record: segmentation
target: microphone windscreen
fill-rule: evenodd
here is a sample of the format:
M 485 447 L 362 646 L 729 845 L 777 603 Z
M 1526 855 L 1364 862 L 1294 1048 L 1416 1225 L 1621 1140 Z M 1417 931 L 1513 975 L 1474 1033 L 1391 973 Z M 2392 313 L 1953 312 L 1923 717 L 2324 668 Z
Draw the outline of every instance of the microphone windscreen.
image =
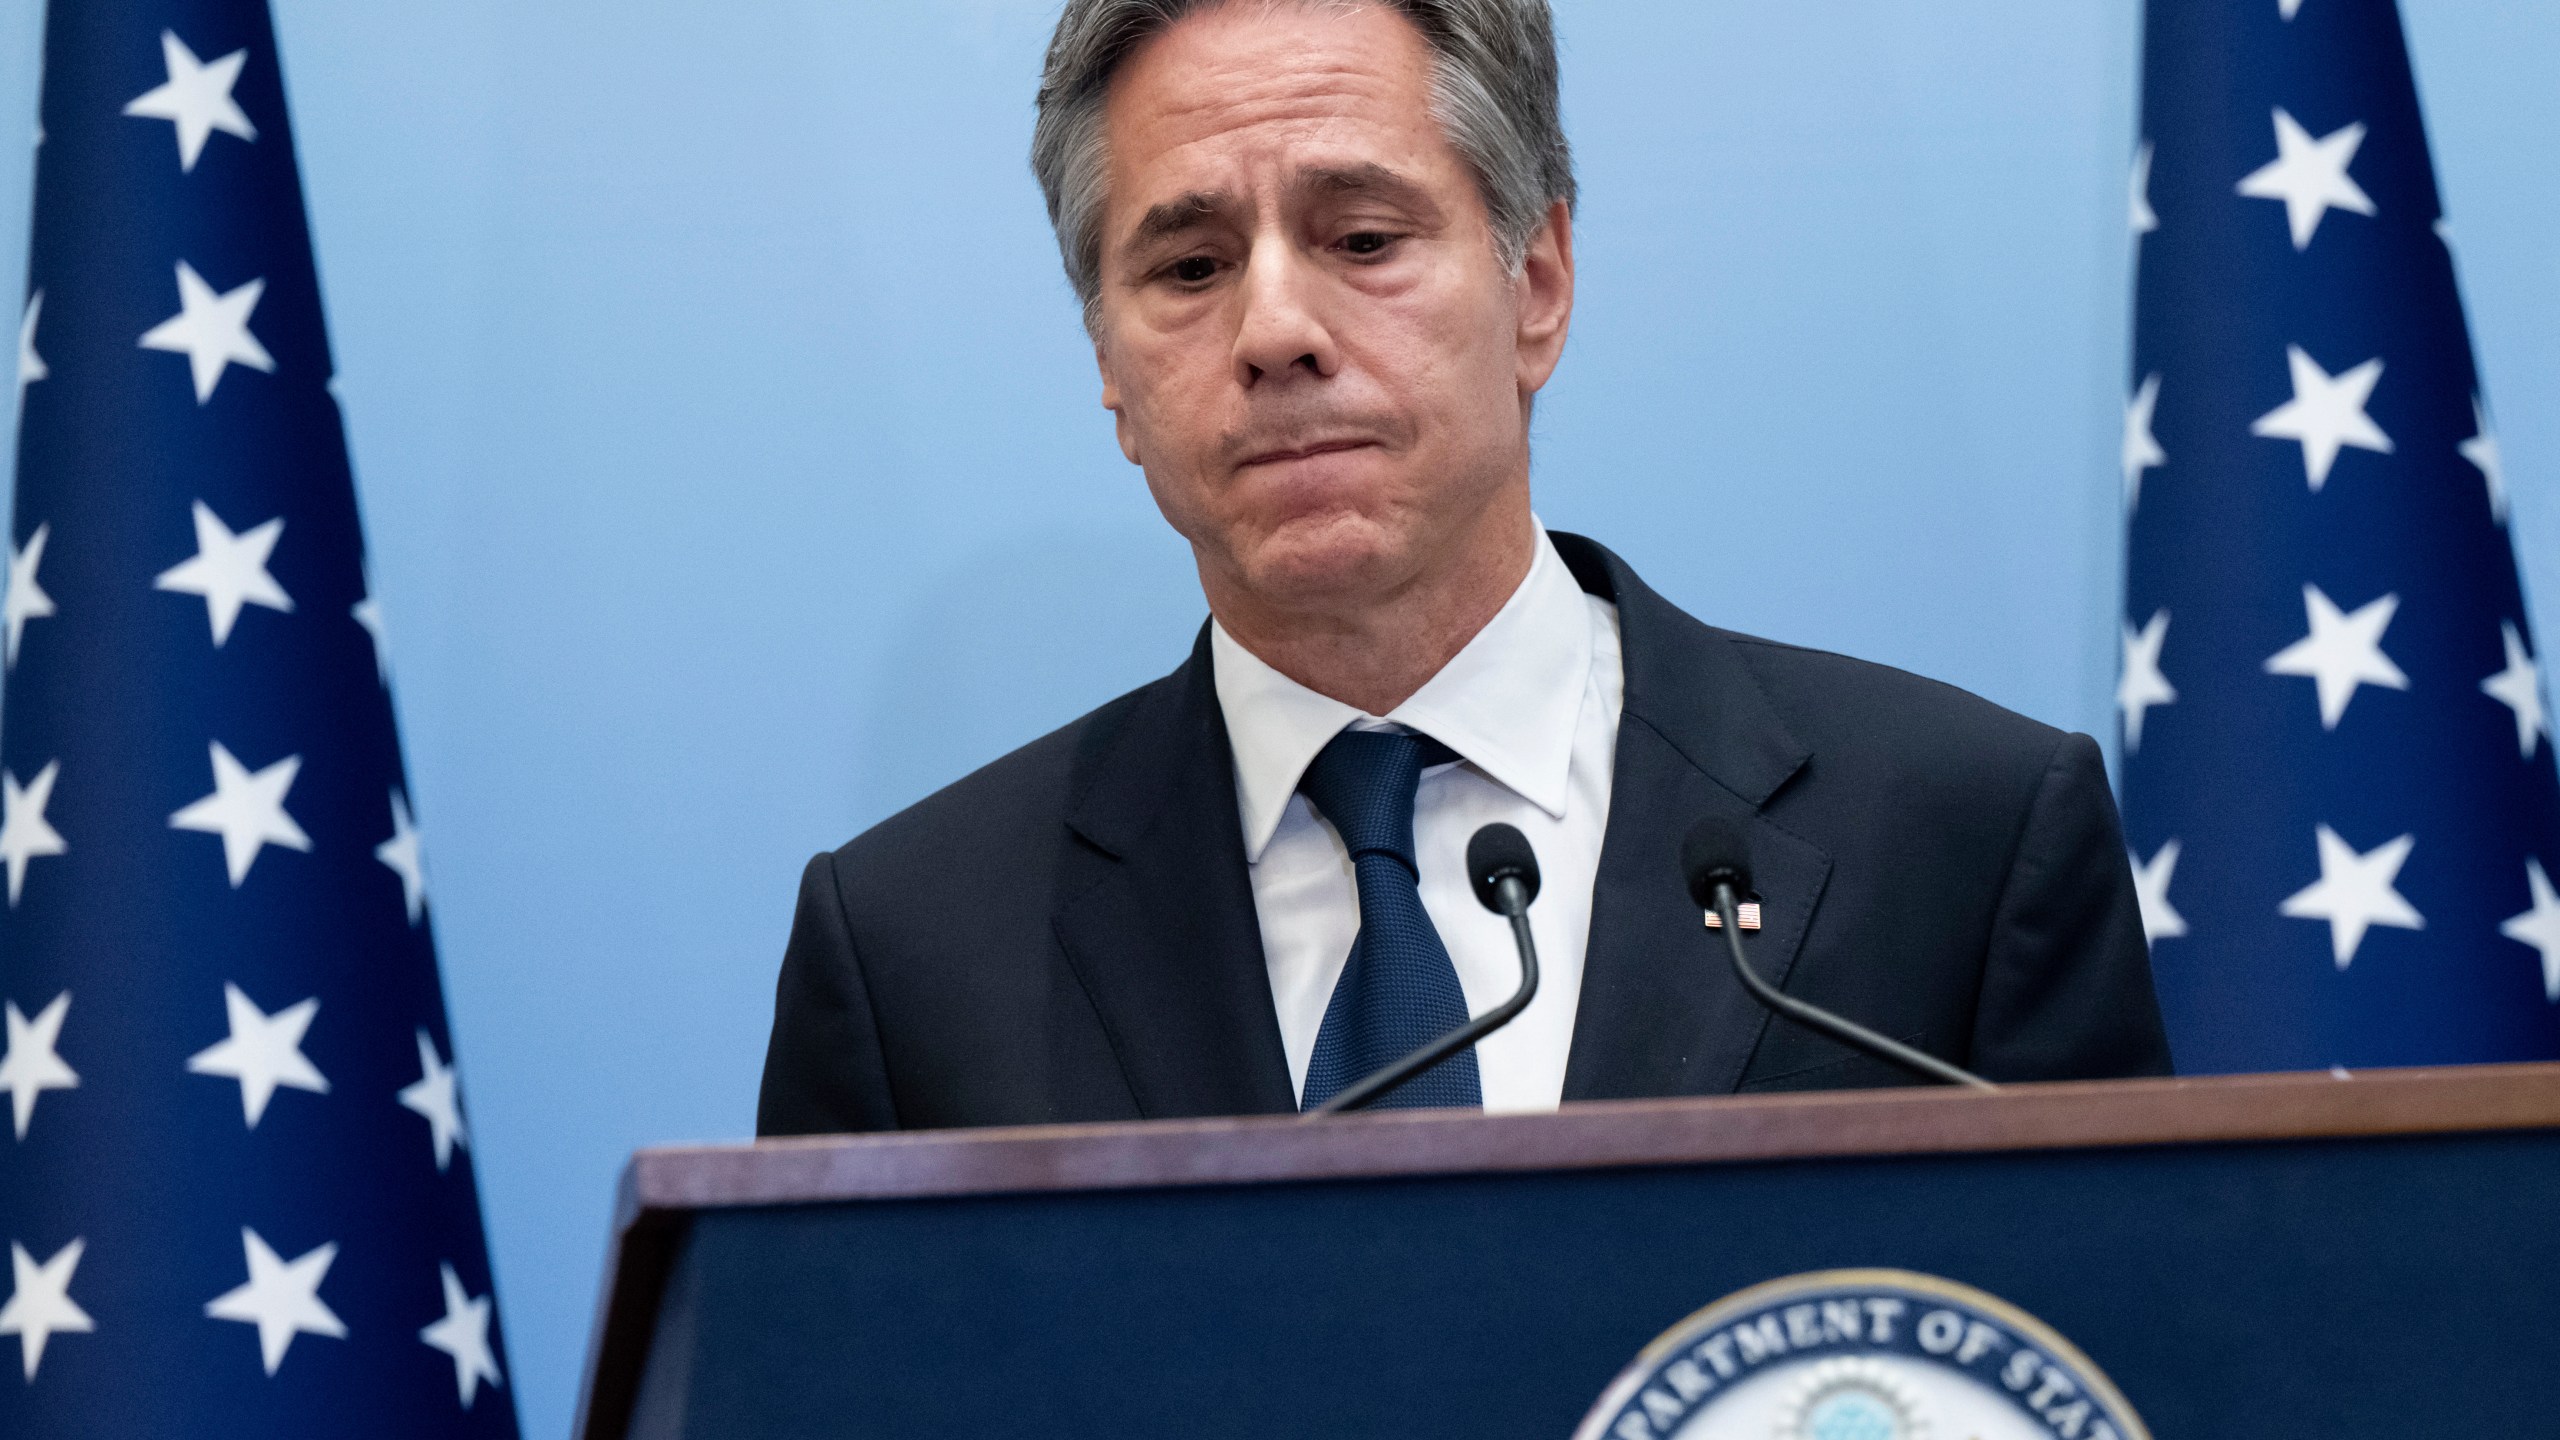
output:
M 1752 893 L 1747 832 L 1740 823 L 1724 817 L 1708 816 L 1692 826 L 1682 842 L 1680 854 L 1682 872 L 1690 895 L 1702 910 L 1714 909 L 1714 893 L 1719 883 L 1730 885 L 1738 897 Z
M 1468 844 L 1466 859 L 1468 873 L 1475 895 L 1486 908 L 1500 912 L 1496 888 L 1503 879 L 1516 878 L 1522 882 L 1527 900 L 1534 900 L 1541 884 L 1538 863 L 1528 840 L 1520 830 L 1506 823 L 1491 823 L 1476 831 Z

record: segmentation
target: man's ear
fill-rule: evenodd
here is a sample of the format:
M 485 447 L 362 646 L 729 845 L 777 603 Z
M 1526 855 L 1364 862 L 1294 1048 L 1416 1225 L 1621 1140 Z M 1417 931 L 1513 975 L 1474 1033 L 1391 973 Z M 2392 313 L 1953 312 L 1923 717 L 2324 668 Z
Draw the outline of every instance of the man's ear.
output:
M 1101 405 L 1113 414 L 1117 440 L 1127 460 L 1134 465 L 1143 465 L 1131 420 L 1124 404 L 1119 385 L 1107 347 L 1098 335 L 1093 341 L 1096 364 L 1102 383 Z
M 1518 307 L 1517 343 L 1520 387 L 1524 398 L 1535 394 L 1551 376 L 1561 357 L 1569 329 L 1574 291 L 1572 216 L 1567 203 L 1556 202 L 1526 248 L 1515 284 Z

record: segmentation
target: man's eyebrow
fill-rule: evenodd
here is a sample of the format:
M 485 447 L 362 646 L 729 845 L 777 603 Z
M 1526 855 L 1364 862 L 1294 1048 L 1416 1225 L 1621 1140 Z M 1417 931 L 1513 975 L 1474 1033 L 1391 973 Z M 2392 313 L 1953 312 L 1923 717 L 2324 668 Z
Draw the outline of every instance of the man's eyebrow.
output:
M 1319 192 L 1336 196 L 1372 196 L 1437 215 L 1438 207 L 1430 200 L 1427 190 L 1418 182 L 1382 164 L 1371 162 L 1348 166 L 1307 168 L 1299 172 L 1292 185 L 1302 192 Z
M 1440 211 L 1422 184 L 1384 165 L 1372 162 L 1353 165 L 1310 167 L 1297 172 L 1291 186 L 1302 193 L 1314 192 L 1336 197 L 1374 196 L 1436 218 Z M 1132 247 L 1143 247 L 1185 233 L 1237 208 L 1236 196 L 1227 191 L 1193 191 L 1147 208 L 1131 231 L 1127 243 Z
M 1130 234 L 1130 245 L 1144 245 L 1191 230 L 1203 222 L 1232 207 L 1233 197 L 1224 192 L 1200 191 L 1189 193 L 1151 207 L 1144 213 Z

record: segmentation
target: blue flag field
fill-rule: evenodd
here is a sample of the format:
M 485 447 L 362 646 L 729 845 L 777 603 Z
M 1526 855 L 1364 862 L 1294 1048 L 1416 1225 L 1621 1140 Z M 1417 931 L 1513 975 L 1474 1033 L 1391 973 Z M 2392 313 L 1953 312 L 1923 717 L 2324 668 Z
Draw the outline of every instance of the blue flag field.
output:
M 13 1134 L 0 1144 L 0 1230 L 12 1269 L 0 1310 L 0 1436 L 514 1436 L 516 1429 L 411 804 L 349 467 L 274 34 L 264 0 L 55 0 L 47 23 L 32 249 L 18 348 L 19 449 L 6 595 L 0 985 L 8 1036 L 0 1074 Z
M 2519 579 L 2489 395 L 2476 371 L 2413 76 L 2393 0 L 2151 0 L 2131 218 L 2138 252 L 2133 373 L 2122 446 L 2129 538 L 2121 688 L 2124 814 L 2164 1011 L 2180 1070 L 2198 1073 L 2560 1058 L 2560 799 L 2548 712 Z

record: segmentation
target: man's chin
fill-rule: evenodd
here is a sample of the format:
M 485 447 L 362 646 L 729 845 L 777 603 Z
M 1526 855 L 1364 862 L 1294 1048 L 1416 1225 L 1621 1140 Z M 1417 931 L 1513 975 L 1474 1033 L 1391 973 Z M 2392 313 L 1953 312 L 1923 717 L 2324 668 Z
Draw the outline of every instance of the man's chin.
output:
M 1406 577 L 1411 549 L 1403 535 L 1363 515 L 1341 513 L 1292 520 L 1261 536 L 1240 561 L 1241 577 L 1256 602 L 1283 609 L 1326 609 L 1342 603 L 1372 602 L 1394 591 Z

